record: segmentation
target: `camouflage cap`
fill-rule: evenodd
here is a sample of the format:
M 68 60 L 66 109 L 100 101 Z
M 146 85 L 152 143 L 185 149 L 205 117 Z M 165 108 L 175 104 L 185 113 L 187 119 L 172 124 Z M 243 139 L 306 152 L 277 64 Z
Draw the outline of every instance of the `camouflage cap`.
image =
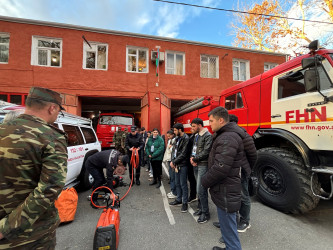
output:
M 27 97 L 33 99 L 50 102 L 57 104 L 60 106 L 61 110 L 65 110 L 62 106 L 62 98 L 60 94 L 60 93 L 54 91 L 46 88 L 38 87 L 31 87 L 31 88 Z

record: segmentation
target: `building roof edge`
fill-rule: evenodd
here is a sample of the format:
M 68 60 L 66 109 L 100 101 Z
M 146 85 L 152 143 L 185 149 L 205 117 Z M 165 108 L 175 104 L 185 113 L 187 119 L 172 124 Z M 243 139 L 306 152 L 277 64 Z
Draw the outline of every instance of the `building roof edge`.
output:
M 172 38 L 157 36 L 128 32 L 111 30 L 99 28 L 95 28 L 91 27 L 68 24 L 53 22 L 36 20 L 4 16 L 0 16 L 0 21 L 3 21 L 19 23 L 29 24 L 62 28 L 92 32 L 122 36 L 134 37 L 139 38 L 149 39 L 163 41 L 180 43 L 203 46 L 212 47 L 231 50 L 241 51 L 255 53 L 272 55 L 279 56 L 287 56 L 288 54 L 272 52 L 251 49 L 241 48 L 235 47 L 209 43 L 194 41 L 180 39 L 176 38 Z

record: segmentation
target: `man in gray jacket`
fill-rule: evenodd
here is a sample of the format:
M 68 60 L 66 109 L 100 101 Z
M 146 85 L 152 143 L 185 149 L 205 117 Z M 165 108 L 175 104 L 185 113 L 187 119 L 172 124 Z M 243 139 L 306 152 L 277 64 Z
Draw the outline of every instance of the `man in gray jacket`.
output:
M 208 129 L 203 126 L 203 120 L 199 118 L 194 118 L 191 123 L 191 130 L 194 136 L 192 149 L 190 161 L 193 167 L 196 180 L 197 184 L 197 191 L 199 199 L 198 210 L 193 214 L 199 216 L 197 223 L 203 223 L 207 222 L 210 218 L 208 203 L 208 195 L 207 188 L 204 188 L 201 184 L 201 178 L 206 174 L 208 165 L 208 158 L 212 144 L 212 136 Z

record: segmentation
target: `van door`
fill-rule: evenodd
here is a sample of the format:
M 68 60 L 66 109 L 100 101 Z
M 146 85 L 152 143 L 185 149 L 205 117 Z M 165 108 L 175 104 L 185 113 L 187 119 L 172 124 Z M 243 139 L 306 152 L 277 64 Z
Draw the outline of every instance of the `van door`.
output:
M 273 77 L 272 93 L 271 118 L 271 127 L 285 130 L 297 136 L 305 142 L 311 150 L 331 150 L 333 143 L 333 116 L 333 103 L 329 102 L 323 105 L 323 98 L 318 91 L 310 92 L 306 92 L 304 84 L 304 74 L 305 70 L 300 67 Z M 320 85 L 321 91 L 325 96 L 333 96 L 333 89 L 332 80 L 333 72 L 332 67 L 329 62 L 325 59 L 322 64 L 318 69 L 320 80 Z
M 80 130 L 78 127 L 70 125 L 59 124 L 66 133 L 67 133 L 68 137 L 68 159 L 67 170 L 66 185 L 76 180 L 76 179 L 79 175 L 82 167 L 82 163 L 84 159 L 85 154 L 84 145 L 84 139 Z

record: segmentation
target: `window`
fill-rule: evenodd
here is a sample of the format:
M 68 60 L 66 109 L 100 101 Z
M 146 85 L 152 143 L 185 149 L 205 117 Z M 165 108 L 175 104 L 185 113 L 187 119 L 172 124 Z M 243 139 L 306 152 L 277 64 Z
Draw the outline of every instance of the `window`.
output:
M 249 79 L 250 75 L 249 70 L 249 61 L 241 60 L 237 59 L 233 59 L 233 80 L 236 81 L 244 81 L 248 79 Z
M 265 72 L 277 66 L 279 64 L 271 63 L 265 63 L 264 66 L 264 72 Z
M 9 57 L 9 42 L 10 38 L 9 34 L 0 33 L 0 63 L 8 63 Z
M 68 125 L 63 125 L 63 128 L 66 133 L 67 133 L 68 139 L 68 146 L 73 146 L 80 145 L 84 144 L 83 138 L 81 133 L 78 127 L 76 127 Z
M 231 110 L 235 109 L 242 108 L 244 107 L 241 93 L 239 92 L 236 94 L 234 94 L 229 96 L 225 98 L 225 107 L 227 110 Z
M 91 47 L 85 42 L 84 41 L 83 50 L 83 68 L 86 69 L 94 69 L 107 70 L 108 47 L 108 45 L 106 44 L 102 44 L 91 42 L 88 43 L 92 46 Z
M 61 39 L 49 38 L 33 37 L 32 48 L 32 59 L 31 64 L 34 65 L 42 66 L 55 67 L 61 67 L 62 45 L 62 41 Z
M 200 76 L 203 78 L 218 78 L 218 57 L 216 56 L 201 55 L 201 61 Z
M 101 116 L 99 122 L 99 124 L 104 125 L 133 125 L 132 122 L 132 117 L 120 116 Z
M 147 73 L 148 73 L 148 49 L 144 48 L 127 47 L 127 72 Z
M 183 75 L 185 75 L 185 54 L 180 52 L 166 52 L 166 74 Z
M 279 78 L 278 81 L 278 99 L 280 99 L 305 93 L 304 76 L 305 69 L 294 72 L 290 72 L 284 76 Z M 318 66 L 318 71 L 320 82 L 320 90 L 323 90 L 331 88 L 333 86 L 325 71 L 322 66 Z
M 84 135 L 86 142 L 87 143 L 92 143 L 96 142 L 96 138 L 94 133 L 92 129 L 88 128 L 81 127 L 81 129 Z

